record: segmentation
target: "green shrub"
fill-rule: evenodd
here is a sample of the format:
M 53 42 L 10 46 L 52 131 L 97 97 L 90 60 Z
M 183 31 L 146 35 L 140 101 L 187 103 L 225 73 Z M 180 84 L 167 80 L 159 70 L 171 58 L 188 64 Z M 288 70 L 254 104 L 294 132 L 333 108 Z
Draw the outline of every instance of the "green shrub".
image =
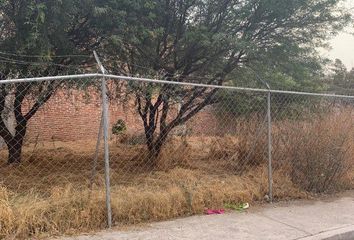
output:
M 115 135 L 120 135 L 125 133 L 127 129 L 125 121 L 121 119 L 120 119 L 113 125 L 112 130 L 112 134 Z

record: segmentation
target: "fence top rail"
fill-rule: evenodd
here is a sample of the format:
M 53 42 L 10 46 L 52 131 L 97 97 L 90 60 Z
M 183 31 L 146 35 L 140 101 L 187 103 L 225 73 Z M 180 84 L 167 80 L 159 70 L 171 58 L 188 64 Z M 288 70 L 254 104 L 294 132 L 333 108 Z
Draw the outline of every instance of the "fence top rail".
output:
M 26 78 L 12 79 L 0 80 L 0 84 L 4 84 L 34 82 L 52 81 L 61 80 L 66 80 L 96 78 L 105 77 L 109 79 L 122 80 L 131 81 L 146 82 L 160 84 L 167 84 L 184 86 L 197 87 L 210 88 L 219 89 L 223 89 L 242 92 L 275 93 L 280 94 L 285 94 L 298 95 L 309 96 L 330 97 L 339 98 L 354 99 L 354 96 L 346 95 L 342 95 L 321 93 L 301 92 L 293 91 L 275 90 L 269 89 L 249 88 L 243 87 L 225 86 L 205 84 L 184 82 L 169 81 L 163 80 L 144 78 L 137 77 L 123 76 L 108 74 L 93 73 L 91 74 L 84 74 L 70 75 L 54 76 L 42 77 Z
M 228 86 L 212 85 L 195 83 L 181 82 L 152 79 L 135 77 L 123 76 L 112 75 L 106 74 L 105 77 L 112 79 L 137 81 L 144 82 L 148 82 L 162 84 L 167 84 L 187 86 L 191 86 L 208 88 L 227 89 L 237 91 L 267 93 L 289 94 L 296 95 L 314 96 L 329 97 L 346 98 L 350 99 L 354 99 L 354 96 L 346 95 L 329 94 L 321 93 L 302 92 L 292 91 L 275 90 L 267 89 L 250 88 L 240 87 Z
M 70 75 L 54 76 L 40 77 L 28 78 L 8 79 L 4 80 L 0 80 L 0 84 L 22 83 L 37 82 L 49 81 L 66 80 L 78 79 L 89 78 L 96 78 L 101 77 L 102 74 L 92 73 L 94 74 L 84 74 Z

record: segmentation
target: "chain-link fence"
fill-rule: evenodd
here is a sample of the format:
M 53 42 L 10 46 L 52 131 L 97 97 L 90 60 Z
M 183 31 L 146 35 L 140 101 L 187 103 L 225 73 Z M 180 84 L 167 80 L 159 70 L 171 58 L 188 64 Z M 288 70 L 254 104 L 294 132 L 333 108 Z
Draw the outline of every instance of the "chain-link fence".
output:
M 276 93 L 272 95 L 273 137 L 273 173 L 282 175 L 294 186 L 308 194 L 317 194 L 333 192 L 353 186 L 353 175 L 354 171 L 353 166 L 353 129 L 354 131 L 353 110 L 354 102 L 352 97 L 333 97 L 309 94 L 309 95 Z M 277 182 L 275 188 L 279 187 L 285 182 Z M 276 189 L 275 194 L 282 194 L 280 189 Z
M 49 77 L 39 75 L 33 78 L 11 80 L 11 75 L 3 76 L 0 82 L 1 139 L 0 194 L 0 236 L 33 236 L 44 232 L 55 233 L 69 232 L 73 229 L 88 230 L 114 225 L 136 223 L 201 213 L 207 208 L 222 208 L 243 202 L 295 198 L 347 189 L 354 187 L 353 150 L 354 123 L 353 118 L 354 97 L 217 86 L 163 80 L 157 80 L 111 75 L 100 65 L 102 73 L 70 75 Z

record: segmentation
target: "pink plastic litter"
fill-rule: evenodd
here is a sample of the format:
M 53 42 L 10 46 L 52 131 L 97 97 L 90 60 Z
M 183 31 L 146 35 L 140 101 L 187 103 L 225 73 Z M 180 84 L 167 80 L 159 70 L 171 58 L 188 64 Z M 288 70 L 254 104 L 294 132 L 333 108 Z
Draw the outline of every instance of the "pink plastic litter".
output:
M 225 210 L 224 209 L 214 210 L 209 210 L 209 209 L 205 211 L 205 214 L 209 215 L 220 214 L 224 214 L 225 212 Z

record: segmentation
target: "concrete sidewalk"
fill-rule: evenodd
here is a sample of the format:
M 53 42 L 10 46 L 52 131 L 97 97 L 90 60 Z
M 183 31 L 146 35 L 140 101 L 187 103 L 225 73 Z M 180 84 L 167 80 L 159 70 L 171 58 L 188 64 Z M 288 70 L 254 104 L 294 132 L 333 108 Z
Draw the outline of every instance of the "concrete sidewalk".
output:
M 248 240 L 280 240 L 301 239 L 306 240 L 333 239 L 354 239 L 354 192 L 349 192 L 337 198 L 318 201 L 298 201 L 253 207 L 248 212 L 240 213 L 230 213 L 222 215 L 202 216 L 197 216 L 165 222 L 155 223 L 148 226 L 127 230 L 128 231 L 105 232 L 92 236 L 84 236 L 72 238 L 67 238 L 67 240 L 91 240 L 95 239 L 110 240 L 156 240 L 160 239 L 183 240 L 195 239 L 216 240 L 233 240 L 237 239 Z

